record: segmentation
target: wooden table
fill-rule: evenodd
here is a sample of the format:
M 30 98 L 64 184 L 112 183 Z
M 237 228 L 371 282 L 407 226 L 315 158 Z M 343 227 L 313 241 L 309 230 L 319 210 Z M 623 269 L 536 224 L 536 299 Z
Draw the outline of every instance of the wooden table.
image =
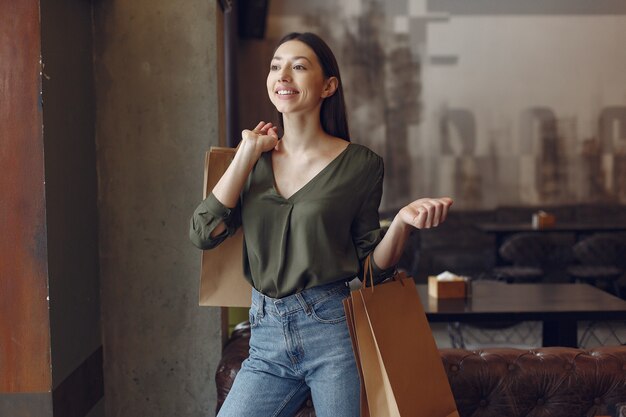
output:
M 543 346 L 558 346 L 577 347 L 577 322 L 585 320 L 626 320 L 626 301 L 586 284 L 509 284 L 491 281 L 479 281 L 473 283 L 471 296 L 466 299 L 438 299 L 428 296 L 427 285 L 417 285 L 428 320 L 432 322 L 463 322 L 468 323 L 514 321 L 543 321 Z

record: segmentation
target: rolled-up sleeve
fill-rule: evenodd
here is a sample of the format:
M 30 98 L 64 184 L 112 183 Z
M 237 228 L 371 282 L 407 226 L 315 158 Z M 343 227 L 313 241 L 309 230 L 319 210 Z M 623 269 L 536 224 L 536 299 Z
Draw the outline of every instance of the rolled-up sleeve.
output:
M 241 224 L 240 202 L 233 209 L 224 206 L 211 192 L 206 199 L 200 203 L 194 212 L 190 222 L 189 238 L 194 245 L 199 248 L 204 250 L 211 249 L 217 246 L 228 237 L 233 235 Z M 217 236 L 211 237 L 211 234 L 222 221 L 226 225 L 226 230 Z
M 372 174 L 368 182 L 371 186 L 357 215 L 352 224 L 352 234 L 360 265 L 359 272 L 359 279 L 363 280 L 363 267 L 365 260 L 373 251 L 383 238 L 384 232 L 380 226 L 379 213 L 378 211 L 382 197 L 383 187 L 384 167 L 382 159 L 379 156 L 370 171 Z M 388 278 L 392 277 L 396 269 L 395 265 L 386 269 L 381 269 L 375 262 L 372 255 L 371 262 L 374 283 L 378 283 L 383 281 Z

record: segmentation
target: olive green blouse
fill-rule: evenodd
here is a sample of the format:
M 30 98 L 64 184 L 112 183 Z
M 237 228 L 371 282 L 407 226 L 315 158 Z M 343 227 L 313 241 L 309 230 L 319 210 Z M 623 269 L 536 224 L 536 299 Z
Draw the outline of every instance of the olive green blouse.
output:
M 270 152 L 264 153 L 256 163 L 242 191 L 238 205 L 234 208 L 226 208 L 212 193 L 196 208 L 190 223 L 190 240 L 200 249 L 211 249 L 233 234 L 241 224 L 244 229 L 243 267 L 246 277 L 257 290 L 270 297 L 279 298 L 296 293 L 304 289 L 341 280 L 348 281 L 361 274 L 364 259 L 382 239 L 384 232 L 380 229 L 378 210 L 382 196 L 383 168 L 382 158 L 364 146 L 351 143 L 343 151 L 313 178 L 289 198 L 285 198 L 278 193 L 275 184 Z M 372 261 L 375 283 L 393 275 L 394 268 L 382 270 Z M 216 237 L 210 237 L 211 233 L 222 220 L 228 229 Z

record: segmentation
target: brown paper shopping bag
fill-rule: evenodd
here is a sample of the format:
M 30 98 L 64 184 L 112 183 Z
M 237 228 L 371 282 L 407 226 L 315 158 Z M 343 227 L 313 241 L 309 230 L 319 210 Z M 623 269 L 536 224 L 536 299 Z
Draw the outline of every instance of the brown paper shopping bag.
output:
M 359 348 L 356 336 L 356 334 L 352 302 L 350 297 L 343 300 L 344 309 L 346 310 L 347 323 L 352 343 L 353 350 L 361 383 L 360 386 L 360 417 L 370 417 L 367 401 L 367 396 L 365 390 L 365 386 L 363 383 L 363 376 L 359 353 Z
M 251 303 L 251 286 L 244 278 L 242 258 L 243 242 L 243 232 L 241 226 L 235 234 L 227 239 L 214 249 L 202 251 L 202 260 L 199 299 L 199 305 L 204 306 L 249 307 Z M 205 160 L 204 183 L 204 199 L 208 195 L 223 174 L 234 157 L 236 148 L 211 147 L 210 151 L 206 153 Z
M 413 279 L 397 276 L 393 280 L 378 285 L 360 289 L 352 292 L 347 305 L 346 313 L 351 315 L 348 321 L 354 323 L 355 355 L 359 361 L 369 414 L 373 417 L 459 417 L 457 409 L 441 359 L 429 326 Z M 370 262 L 368 257 L 364 270 L 372 282 Z

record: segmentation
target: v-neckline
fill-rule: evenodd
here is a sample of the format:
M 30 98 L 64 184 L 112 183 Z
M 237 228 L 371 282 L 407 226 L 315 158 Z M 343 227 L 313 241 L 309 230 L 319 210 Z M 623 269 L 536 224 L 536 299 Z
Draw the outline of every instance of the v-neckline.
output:
M 269 152 L 269 166 L 271 174 L 272 180 L 272 186 L 274 191 L 278 196 L 287 201 L 293 202 L 293 199 L 306 189 L 310 187 L 321 175 L 330 169 L 330 167 L 336 164 L 336 162 L 340 160 L 350 147 L 352 143 L 348 141 L 348 145 L 336 156 L 316 174 L 308 181 L 288 197 L 283 196 L 279 191 L 277 185 L 274 171 L 273 167 L 272 154 L 273 153 Z

